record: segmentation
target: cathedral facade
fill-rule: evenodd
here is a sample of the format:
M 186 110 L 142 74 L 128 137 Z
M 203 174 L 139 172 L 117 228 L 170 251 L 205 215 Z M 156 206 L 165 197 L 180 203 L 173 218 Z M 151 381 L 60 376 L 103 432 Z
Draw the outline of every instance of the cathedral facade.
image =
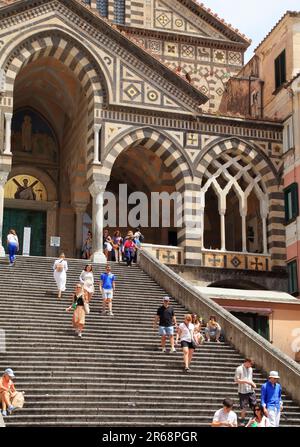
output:
M 0 229 L 2 233 L 2 256 L 4 255 L 6 232 L 12 226 L 21 234 L 24 226 L 32 227 L 32 255 L 54 255 L 50 242 L 52 236 L 60 236 L 62 248 L 69 257 L 80 253 L 85 229 L 92 228 L 95 260 L 102 257 L 103 209 L 103 192 L 108 191 L 118 195 L 119 185 L 126 184 L 129 192 L 141 191 L 150 197 L 153 192 L 182 193 L 186 200 L 183 223 L 180 228 L 175 226 L 154 228 L 143 228 L 146 241 L 157 246 L 176 246 L 182 263 L 213 268 L 271 272 L 286 267 L 282 152 L 283 128 L 281 121 L 247 111 L 232 114 L 224 102 L 229 79 L 238 75 L 244 66 L 244 54 L 250 43 L 245 36 L 193 0 L 103 0 L 98 1 L 60 0 L 0 1 L 0 180 Z M 196 215 L 200 224 L 191 232 L 188 222 Z M 124 234 L 128 226 L 116 223 Z M 238 89 L 232 100 L 239 102 Z M 177 256 L 170 252 L 161 256 Z

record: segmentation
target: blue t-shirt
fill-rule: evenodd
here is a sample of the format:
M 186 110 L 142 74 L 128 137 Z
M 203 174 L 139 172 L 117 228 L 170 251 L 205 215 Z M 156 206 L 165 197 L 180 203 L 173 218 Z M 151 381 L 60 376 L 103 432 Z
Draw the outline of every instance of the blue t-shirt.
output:
M 110 273 L 109 274 L 105 273 L 103 273 L 100 278 L 102 282 L 102 285 L 103 289 L 108 290 L 112 290 L 113 288 L 113 280 L 114 282 L 116 278 L 114 274 Z

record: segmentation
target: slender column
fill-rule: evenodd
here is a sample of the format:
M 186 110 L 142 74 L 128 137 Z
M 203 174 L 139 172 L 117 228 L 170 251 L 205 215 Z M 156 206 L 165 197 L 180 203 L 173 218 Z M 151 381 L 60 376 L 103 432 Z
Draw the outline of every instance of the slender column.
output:
M 220 211 L 221 227 L 221 249 L 222 251 L 226 251 L 226 237 L 225 220 L 225 216 L 226 210 L 222 210 Z
M 89 190 L 93 198 L 93 211 L 92 215 L 93 237 L 93 254 L 92 258 L 95 263 L 106 263 L 106 258 L 103 252 L 103 211 L 104 195 L 106 184 L 98 182 L 94 182 L 90 185 Z
M 205 208 L 201 208 L 200 211 L 200 237 L 201 241 L 202 249 L 205 249 L 204 242 L 204 225 L 205 219 L 204 221 L 205 213 Z
M 241 215 L 242 221 L 242 250 L 243 252 L 247 252 L 247 233 L 246 222 L 247 212 L 243 211 L 242 211 Z
M 267 234 L 267 218 L 265 217 L 262 218 L 263 232 L 263 252 L 264 254 L 268 254 Z
M 99 124 L 95 124 L 94 127 L 94 159 L 93 163 L 96 164 L 100 164 L 99 157 L 99 134 L 101 127 L 101 125 Z
M 81 253 L 83 241 L 83 219 L 86 208 L 86 205 L 81 206 L 75 205 L 74 208 L 75 208 L 76 220 L 76 256 L 79 257 Z
M 269 212 L 269 206 L 267 198 L 264 199 L 266 200 L 261 201 L 260 211 L 262 222 L 263 230 L 262 228 L 263 234 L 263 252 L 264 254 L 268 254 L 268 250 L 267 231 L 267 219 Z
M 4 172 L 1 172 L 0 175 L 0 257 L 5 257 L 5 250 L 2 244 L 3 229 L 3 225 L 4 205 L 4 187 L 7 179 L 8 173 Z
M 4 154 L 12 155 L 11 154 L 11 127 L 12 117 L 12 113 L 5 113 L 5 145 Z

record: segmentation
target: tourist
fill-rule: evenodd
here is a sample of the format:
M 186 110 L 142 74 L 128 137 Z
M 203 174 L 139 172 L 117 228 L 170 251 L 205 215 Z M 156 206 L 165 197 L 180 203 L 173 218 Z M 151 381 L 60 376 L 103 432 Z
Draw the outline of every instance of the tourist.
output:
M 112 252 L 113 248 L 113 241 L 109 233 L 109 229 L 105 229 L 103 233 L 103 248 L 104 254 L 108 262 L 110 254 Z
M 15 377 L 13 370 L 11 368 L 7 368 L 0 379 L 0 398 L 2 406 L 2 415 L 5 417 L 13 412 L 16 408 L 12 404 L 12 399 L 16 396 L 17 392 L 14 385 L 13 380 Z
M 62 292 L 66 291 L 66 282 L 67 278 L 66 273 L 68 270 L 68 265 L 66 260 L 65 259 L 65 254 L 61 253 L 59 257 L 54 263 L 53 267 L 54 273 L 54 278 L 56 282 L 58 291 L 58 297 L 60 300 L 61 296 Z
M 191 323 L 194 325 L 194 342 L 195 342 L 197 346 L 202 344 L 203 343 L 205 339 L 201 332 L 202 328 L 201 320 L 200 319 L 197 314 L 192 314 L 192 319 Z
M 94 293 L 94 282 L 93 269 L 91 264 L 87 264 L 84 269 L 81 273 L 79 278 L 81 285 L 82 283 L 83 288 L 86 292 L 86 296 L 88 304 L 90 302 Z
M 102 294 L 103 300 L 103 307 L 102 314 L 106 314 L 107 312 L 106 307 L 108 307 L 108 311 L 110 316 L 113 316 L 112 307 L 113 296 L 115 291 L 115 286 L 116 276 L 111 272 L 111 268 L 108 264 L 106 267 L 106 272 L 100 275 L 100 293 Z
M 190 366 L 192 359 L 196 346 L 194 340 L 194 324 L 192 324 L 192 315 L 188 314 L 184 317 L 184 322 L 179 325 L 178 330 L 178 336 L 180 337 L 180 341 L 183 352 L 184 371 L 188 373 L 190 372 Z
M 254 417 L 250 419 L 246 426 L 247 427 L 270 427 L 270 422 L 268 418 L 264 415 L 264 408 L 260 405 L 255 405 L 253 411 L 253 413 Z
M 134 238 L 133 232 L 131 231 L 129 231 L 125 239 L 124 244 L 124 252 L 127 264 L 127 266 L 131 266 L 135 255 L 135 251 L 137 248 L 137 247 L 133 240 Z
M 205 327 L 205 332 L 206 340 L 209 342 L 213 339 L 217 342 L 219 343 L 221 341 L 219 340 L 221 333 L 221 326 L 217 323 L 216 318 L 215 316 L 211 316 L 206 328 Z
M 237 416 L 235 412 L 233 410 L 233 401 L 230 399 L 226 398 L 223 402 L 223 408 L 220 409 L 216 411 L 213 418 L 213 422 L 211 424 L 212 427 L 237 427 Z
M 176 318 L 173 307 L 170 304 L 170 297 L 165 296 L 163 300 L 163 305 L 158 308 L 156 316 L 154 320 L 153 326 L 154 330 L 159 322 L 159 334 L 161 337 L 161 349 L 163 353 L 166 352 L 166 340 L 168 336 L 170 340 L 171 350 L 170 352 L 172 353 L 176 352 L 174 341 L 174 326 L 178 327 L 177 326 Z
M 133 263 L 137 263 L 138 259 L 138 255 L 139 251 L 141 248 L 141 242 L 139 237 L 139 233 L 137 231 L 134 235 L 134 237 L 133 241 L 135 245 L 136 248 L 133 255 Z
M 283 403 L 281 397 L 282 390 L 278 380 L 280 377 L 277 371 L 271 371 L 269 375 L 269 379 L 262 385 L 261 390 L 261 404 L 264 410 L 265 416 L 269 418 L 271 428 L 272 427 L 279 427 L 280 421 L 280 416 L 283 409 Z
M 14 264 L 15 266 L 16 258 L 16 254 L 19 250 L 19 244 L 18 237 L 15 230 L 14 229 L 10 229 L 8 234 L 7 237 L 7 245 L 9 256 L 9 265 L 11 268 Z
M 253 381 L 253 362 L 251 358 L 246 358 L 242 364 L 236 368 L 234 381 L 238 384 L 238 391 L 241 413 L 240 417 L 244 424 L 248 408 L 253 409 L 255 406 L 257 401 L 255 391 L 256 385 Z
M 89 260 L 91 258 L 92 252 L 92 232 L 90 231 L 88 231 L 86 240 L 85 241 L 82 248 L 82 258 L 85 259 Z
M 72 321 L 75 332 L 78 336 L 78 337 L 82 337 L 82 333 L 85 325 L 85 319 L 86 313 L 84 303 L 87 302 L 86 293 L 82 285 L 78 283 L 76 286 L 75 291 L 72 297 L 72 304 L 66 310 L 67 312 L 74 311 Z
M 122 253 L 122 249 L 123 239 L 119 230 L 116 230 L 113 236 L 113 250 L 114 260 L 119 263 L 121 262 Z

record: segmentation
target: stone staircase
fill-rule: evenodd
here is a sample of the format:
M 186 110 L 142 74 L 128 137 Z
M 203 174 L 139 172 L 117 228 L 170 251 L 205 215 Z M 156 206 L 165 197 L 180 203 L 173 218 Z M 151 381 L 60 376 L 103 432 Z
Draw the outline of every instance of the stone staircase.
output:
M 242 361 L 242 357 L 227 343 L 206 343 L 197 350 L 192 365 L 192 373 L 188 375 L 183 372 L 181 350 L 174 354 L 159 352 L 159 335 L 152 328 L 153 319 L 165 293 L 152 279 L 137 266 L 129 268 L 124 265 L 112 264 L 113 271 L 118 277 L 112 317 L 100 315 L 101 303 L 98 286 L 99 273 L 103 271 L 103 266 L 94 266 L 94 274 L 97 279 L 97 291 L 92 301 L 91 312 L 86 318 L 86 327 L 81 340 L 75 336 L 71 324 L 72 315 L 64 311 L 71 301 L 71 294 L 85 262 L 80 260 L 69 260 L 67 289 L 61 301 L 57 299 L 52 267 L 53 259 L 33 257 L 28 258 L 18 257 L 16 267 L 10 268 L 4 260 L 0 265 L 0 329 L 5 329 L 6 341 L 6 352 L 0 355 L 0 372 L 9 366 L 15 371 L 17 389 L 25 391 L 26 404 L 24 408 L 4 420 L 8 426 L 180 426 L 209 426 L 215 411 L 221 407 L 224 397 L 232 397 L 238 410 L 237 387 L 233 382 L 235 369 Z M 300 409 L 288 396 L 283 395 L 285 410 L 281 426 L 300 426 Z M 173 301 L 178 322 L 182 322 L 186 309 Z M 259 390 L 265 379 L 259 371 L 255 371 L 254 378 Z

